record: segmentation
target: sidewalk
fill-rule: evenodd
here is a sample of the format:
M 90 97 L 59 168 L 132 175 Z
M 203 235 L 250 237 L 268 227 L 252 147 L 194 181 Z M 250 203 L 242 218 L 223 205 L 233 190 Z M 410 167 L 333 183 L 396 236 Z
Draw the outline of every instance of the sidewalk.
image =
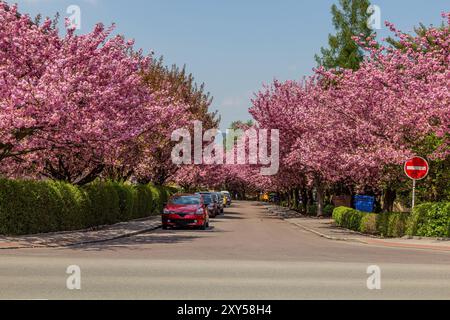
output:
M 106 226 L 98 230 L 92 231 L 87 230 L 83 231 L 66 232 L 54 233 L 26 236 L 10 237 L 0 236 L 0 250 L 11 249 L 42 248 L 58 248 L 67 247 L 85 244 L 96 243 L 114 240 L 129 237 L 154 230 L 161 226 L 161 218 L 158 216 L 116 224 L 111 226 Z
M 302 216 L 301 214 L 289 209 L 277 206 L 264 204 L 264 207 L 267 208 L 269 215 L 278 216 L 290 223 L 319 236 L 330 240 L 339 241 L 357 242 L 369 245 L 375 245 L 379 246 L 403 248 L 420 249 L 443 251 L 450 251 L 450 239 L 442 240 L 431 238 L 415 238 L 411 239 L 407 237 L 401 238 L 384 238 L 373 236 L 363 234 L 346 229 L 337 227 L 332 219 L 321 219 Z

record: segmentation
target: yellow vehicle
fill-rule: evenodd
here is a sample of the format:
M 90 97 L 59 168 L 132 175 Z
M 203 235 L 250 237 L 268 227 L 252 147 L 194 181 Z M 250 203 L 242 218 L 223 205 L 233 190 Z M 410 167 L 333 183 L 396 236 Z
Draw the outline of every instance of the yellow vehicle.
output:
M 220 193 L 222 193 L 224 197 L 223 196 L 224 200 L 224 206 L 230 206 L 231 204 L 231 194 L 227 191 L 223 191 Z

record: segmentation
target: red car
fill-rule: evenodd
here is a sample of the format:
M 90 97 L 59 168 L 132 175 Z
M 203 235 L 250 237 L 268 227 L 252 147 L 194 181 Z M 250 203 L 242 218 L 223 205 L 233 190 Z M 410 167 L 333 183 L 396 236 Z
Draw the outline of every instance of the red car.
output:
M 179 194 L 170 198 L 169 201 L 165 207 L 162 219 L 163 229 L 165 230 L 171 227 L 188 227 L 199 228 L 205 231 L 209 226 L 209 215 L 207 207 L 204 202 L 203 197 L 199 195 L 183 194 Z

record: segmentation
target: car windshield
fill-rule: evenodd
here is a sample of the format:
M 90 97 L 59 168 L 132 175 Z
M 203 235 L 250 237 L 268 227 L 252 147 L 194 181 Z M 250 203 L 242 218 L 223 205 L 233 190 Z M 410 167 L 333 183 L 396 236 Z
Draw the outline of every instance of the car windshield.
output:
M 180 197 L 175 197 L 171 199 L 170 204 L 179 205 L 199 205 L 200 203 L 200 199 L 199 197 L 189 196 L 178 196 Z
M 211 195 L 207 194 L 205 194 L 203 195 L 204 203 L 206 204 L 210 204 L 212 202 L 212 198 Z

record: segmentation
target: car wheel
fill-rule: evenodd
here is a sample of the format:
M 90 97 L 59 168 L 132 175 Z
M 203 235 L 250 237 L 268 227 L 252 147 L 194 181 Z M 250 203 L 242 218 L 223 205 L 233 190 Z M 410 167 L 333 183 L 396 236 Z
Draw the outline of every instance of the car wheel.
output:
M 164 230 L 167 230 L 169 228 L 166 226 L 162 226 L 163 231 Z

